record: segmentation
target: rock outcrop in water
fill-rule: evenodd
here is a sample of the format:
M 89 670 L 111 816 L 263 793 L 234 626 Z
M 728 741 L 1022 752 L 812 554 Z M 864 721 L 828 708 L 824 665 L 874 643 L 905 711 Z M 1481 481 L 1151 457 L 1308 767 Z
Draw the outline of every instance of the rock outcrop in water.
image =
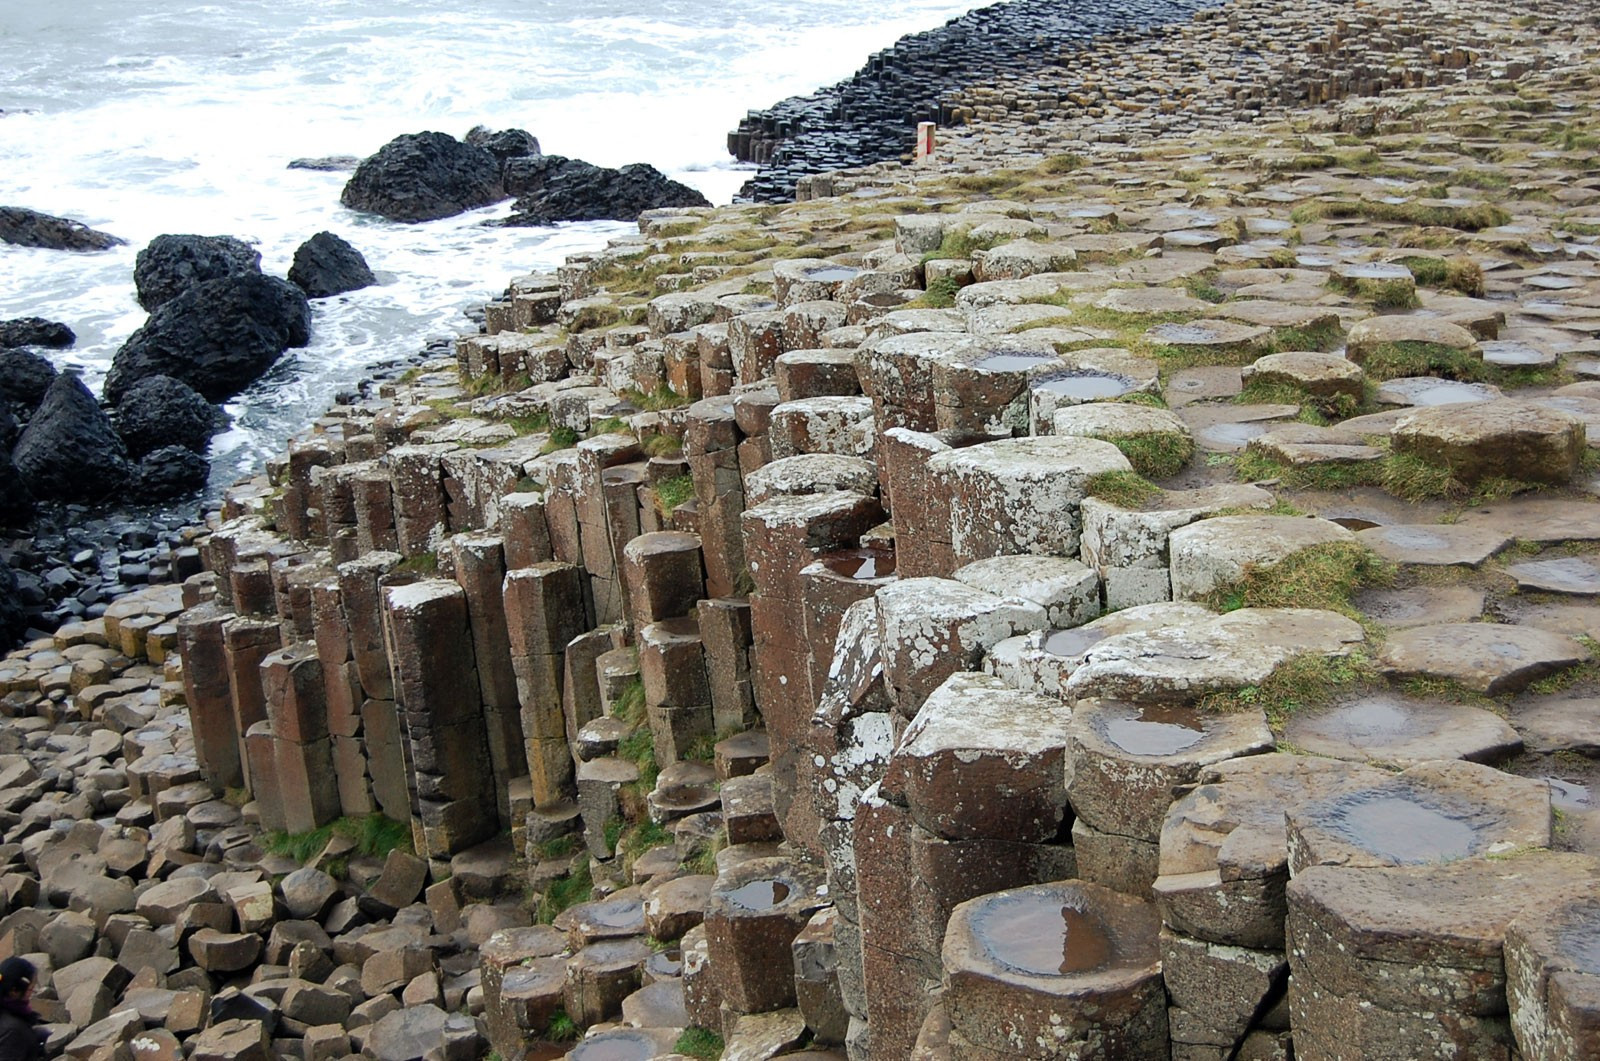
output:
M 116 405 L 131 384 L 150 376 L 167 375 L 183 381 L 210 401 L 221 402 L 244 389 L 275 363 L 285 351 L 309 342 L 310 308 L 304 292 L 289 282 L 255 272 L 244 272 L 196 283 L 159 306 L 117 352 L 105 384 L 106 399 Z
M 122 239 L 91 228 L 75 220 L 51 215 L 25 208 L 0 206 L 0 242 L 25 247 L 86 252 L 106 250 L 125 243 Z
M 254 247 L 233 237 L 184 234 L 167 234 L 156 238 L 137 254 L 134 271 L 134 280 L 141 306 L 150 313 L 196 284 L 226 277 L 260 272 L 260 254 Z
M 361 253 L 345 240 L 333 233 L 324 231 L 316 234 L 296 249 L 287 280 L 302 288 L 310 298 L 324 298 L 360 289 L 375 283 L 376 278 Z
M 76 340 L 75 333 L 66 324 L 37 317 L 25 317 L 0 322 L 0 348 L 32 346 L 60 349 L 72 347 Z
M 505 199 L 498 158 L 487 148 L 464 143 L 447 134 L 431 131 L 398 136 L 360 164 L 342 191 L 340 202 L 347 207 L 379 215 L 393 221 L 420 222 L 448 217 Z
M 138 380 L 126 388 L 117 404 L 114 417 L 117 430 L 132 457 L 137 459 L 154 450 L 177 444 L 202 455 L 207 449 L 210 437 L 221 427 L 223 413 L 187 384 L 167 375 L 154 375 Z
M 111 498 L 126 484 L 131 473 L 126 450 L 105 411 L 76 374 L 66 373 L 56 376 L 11 453 L 18 472 L 34 497 L 43 500 L 94 504 Z
M 506 190 L 516 196 L 512 215 L 500 223 L 507 226 L 544 225 L 562 221 L 636 220 L 643 211 L 660 208 L 710 206 L 709 202 L 698 191 L 669 178 L 648 164 L 636 163 L 613 169 L 557 155 L 511 159 L 506 166 Z

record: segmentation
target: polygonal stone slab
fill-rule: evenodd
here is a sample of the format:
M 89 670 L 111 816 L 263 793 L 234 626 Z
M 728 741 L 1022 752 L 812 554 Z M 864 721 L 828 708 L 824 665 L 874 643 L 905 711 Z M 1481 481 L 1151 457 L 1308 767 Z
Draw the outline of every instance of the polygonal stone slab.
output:
M 1555 698 L 1517 704 L 1510 719 L 1511 724 L 1520 734 L 1528 750 L 1539 753 L 1570 751 L 1592 757 L 1600 755 L 1600 698 L 1575 699 Z
M 1567 557 L 1558 559 L 1534 561 L 1508 566 L 1505 571 L 1517 580 L 1519 588 L 1545 592 L 1578 595 L 1600 595 L 1600 568 L 1592 560 L 1581 557 Z
M 1418 586 L 1401 590 L 1369 590 L 1356 595 L 1353 604 L 1365 615 L 1392 628 L 1403 628 L 1475 621 L 1482 616 L 1485 604 L 1484 591 L 1468 586 Z
M 1359 366 L 1337 354 L 1301 351 L 1267 355 L 1242 368 L 1241 375 L 1246 384 L 1278 384 L 1294 387 L 1312 396 L 1329 398 L 1345 395 L 1359 400 L 1363 395 L 1364 373 Z
M 1219 616 L 1151 632 L 1137 632 L 1111 637 L 1087 648 L 1082 664 L 1072 674 L 1066 686 L 1067 695 L 1146 702 L 1194 701 L 1209 693 L 1260 684 L 1288 660 L 1301 655 L 1343 656 L 1365 639 L 1359 624 L 1334 612 L 1309 609 L 1242 609 Z
M 1156 631 L 1166 627 L 1213 618 L 1214 613 L 1200 605 L 1187 602 L 1161 602 L 1125 608 L 1082 626 L 1041 630 L 1000 641 L 984 658 L 984 669 L 1016 688 L 1046 696 L 1064 697 L 1068 679 L 1083 662 L 1086 652 L 1093 646 L 1113 636 L 1140 631 Z
M 1362 866 L 1421 865 L 1503 853 L 1523 848 L 1544 848 L 1550 846 L 1552 821 L 1548 783 L 1519 777 L 1478 764 L 1461 761 L 1437 761 L 1416 765 L 1369 786 L 1286 809 L 1291 866 L 1296 873 L 1315 865 Z
M 1411 454 L 1431 464 L 1448 468 L 1455 477 L 1471 484 L 1487 477 L 1502 477 L 1525 482 L 1566 483 L 1575 476 L 1587 447 L 1583 421 L 1569 414 L 1524 401 L 1505 399 L 1461 407 L 1423 409 L 1399 420 L 1390 435 L 1395 453 Z
M 1067 729 L 1072 710 L 1062 702 L 1018 692 L 995 677 L 958 672 L 929 696 L 893 754 L 882 785 L 885 793 L 903 799 L 917 823 L 935 835 L 951 839 L 1001 838 L 1026 843 L 1046 842 L 1057 836 L 1066 807 L 1065 772 Z
M 1476 567 L 1511 544 L 1511 538 L 1486 528 L 1455 524 L 1396 524 L 1370 528 L 1357 532 L 1357 540 L 1384 558 L 1397 563 L 1431 566 L 1458 565 Z
M 1596 926 L 1600 924 L 1600 900 L 1592 895 L 1537 909 L 1529 908 L 1507 926 L 1504 949 L 1510 1019 L 1516 1042 L 1525 1057 L 1562 1061 L 1573 1061 L 1600 1056 L 1600 949 L 1596 942 Z
M 1425 408 L 1446 405 L 1459 405 L 1494 401 L 1505 397 L 1500 388 L 1487 383 L 1473 383 L 1427 376 L 1400 377 L 1387 380 L 1377 387 L 1373 398 L 1380 404 L 1398 406 Z
M 1364 788 L 1384 781 L 1388 775 L 1372 767 L 1309 756 L 1267 754 L 1235 759 L 1204 770 L 1199 785 L 1171 806 L 1161 830 L 1159 872 L 1153 891 L 1167 924 L 1188 935 L 1218 943 L 1276 950 L 1284 945 L 1285 888 L 1290 874 L 1285 809 L 1345 791 Z
M 1193 782 L 1206 765 L 1270 750 L 1274 739 L 1260 710 L 1227 714 L 1203 713 L 1192 707 L 1085 700 L 1079 702 L 1068 727 L 1070 759 L 1068 797 L 1075 814 L 1096 830 L 1153 842 L 1157 839 L 1175 788 Z
M 1353 533 L 1330 521 L 1312 518 L 1249 515 L 1215 517 L 1174 530 L 1168 541 L 1175 599 L 1198 599 L 1216 590 L 1235 584 L 1244 577 L 1246 569 L 1267 570 L 1304 549 L 1328 543 L 1354 541 Z
M 1465 328 L 1438 318 L 1393 314 L 1373 316 L 1359 321 L 1349 329 L 1347 336 L 1347 355 L 1351 361 L 1361 364 L 1381 346 L 1389 344 L 1430 344 L 1465 351 L 1475 350 L 1478 339 Z
M 1288 721 L 1283 734 L 1285 741 L 1310 754 L 1350 760 L 1407 765 L 1431 760 L 1456 758 L 1483 763 L 1497 763 L 1522 750 L 1522 740 L 1505 720 L 1492 712 L 1458 703 L 1425 701 L 1388 693 L 1379 693 L 1328 707 L 1298 711 Z
M 1422 1012 L 1433 1008 L 1489 1017 L 1504 1012 L 1506 983 L 1502 952 L 1507 924 L 1522 911 L 1544 911 L 1567 899 L 1590 896 L 1600 884 L 1600 862 L 1590 856 L 1539 851 L 1504 860 L 1466 859 L 1440 865 L 1378 868 L 1312 867 L 1298 874 L 1288 887 L 1288 939 L 1292 973 L 1335 995 L 1359 998 L 1377 1009 Z
M 1017 597 L 1037 604 L 1045 609 L 1046 619 L 1053 628 L 1066 628 L 1081 625 L 1100 615 L 1099 577 L 1079 561 L 1061 557 L 1006 556 L 975 562 L 953 572 L 952 578 L 969 586 L 1005 597 Z
M 988 1056 L 1081 1057 L 1154 1057 L 1167 1053 L 1166 1005 L 1159 972 L 1158 918 L 1152 905 L 1084 881 L 1066 881 L 992 893 L 956 906 L 944 938 L 945 1003 L 953 1031 Z
M 821 868 L 785 858 L 753 858 L 719 874 L 708 901 L 704 924 L 711 963 L 723 1000 L 740 1012 L 762 1012 L 793 1004 L 795 997 L 791 943 L 816 910 L 825 904 L 826 880 Z
M 1104 472 L 1132 470 L 1127 458 L 1111 443 L 1093 439 L 1061 436 L 1002 440 L 936 454 L 928 463 L 929 474 L 943 486 L 950 515 L 951 542 L 957 561 L 966 563 L 998 555 L 1017 554 L 1072 556 L 1078 552 L 1080 522 L 1078 512 L 1090 479 Z
M 1419 676 L 1449 679 L 1488 696 L 1520 690 L 1539 678 L 1586 660 L 1590 654 L 1580 643 L 1564 635 L 1535 628 L 1496 623 L 1455 623 L 1411 628 L 1394 633 L 1379 652 L 1379 659 L 1388 674 L 1398 679 Z

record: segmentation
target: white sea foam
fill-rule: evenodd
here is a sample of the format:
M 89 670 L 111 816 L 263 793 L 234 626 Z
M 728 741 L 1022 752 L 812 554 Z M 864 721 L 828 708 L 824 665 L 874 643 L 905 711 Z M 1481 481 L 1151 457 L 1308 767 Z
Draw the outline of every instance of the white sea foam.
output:
M 336 231 L 362 250 L 382 282 L 378 287 L 316 304 L 313 341 L 232 404 L 236 426 L 214 442 L 216 484 L 250 470 L 371 365 L 413 353 L 429 337 L 454 334 L 468 326 L 462 311 L 491 297 L 517 273 L 555 267 L 571 252 L 596 248 L 631 225 L 592 223 L 533 229 L 484 228 L 481 221 L 508 212 L 505 205 L 438 222 L 403 226 L 343 209 L 337 199 L 347 174 L 286 169 L 293 157 L 369 154 L 397 134 L 433 128 L 460 136 L 472 125 L 527 128 L 548 151 L 612 166 L 644 160 L 725 203 L 748 175 L 725 155 L 725 134 L 746 111 L 842 78 L 904 33 L 930 27 L 975 5 L 954 0 L 902 0 L 891 5 L 860 5 L 844 0 L 664 0 L 487 0 L 450 12 L 427 0 L 238 0 L 225 6 L 154 0 L 132 7 L 123 0 L 0 0 L 8 57 L 0 70 L 0 200 L 78 219 L 128 240 L 130 245 L 96 256 L 0 247 L 0 318 L 34 315 L 65 321 L 79 333 L 78 346 L 57 356 L 97 386 L 117 348 L 146 318 L 134 299 L 131 275 L 136 250 L 161 232 L 229 233 L 257 244 L 267 271 L 283 276 L 299 243 L 321 229 Z

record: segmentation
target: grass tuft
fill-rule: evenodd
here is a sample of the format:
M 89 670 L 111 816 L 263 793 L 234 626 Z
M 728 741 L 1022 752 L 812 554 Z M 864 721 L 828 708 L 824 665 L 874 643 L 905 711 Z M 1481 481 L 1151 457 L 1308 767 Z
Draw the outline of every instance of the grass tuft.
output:
M 1147 432 L 1138 434 L 1101 436 L 1104 440 L 1112 443 L 1122 452 L 1138 475 L 1153 479 L 1167 478 L 1182 470 L 1194 456 L 1194 443 L 1189 437 L 1171 432 Z
M 1396 575 L 1396 565 L 1383 559 L 1366 546 L 1349 541 L 1323 543 L 1303 549 L 1270 566 L 1250 565 L 1237 583 L 1213 591 L 1203 602 L 1217 611 L 1230 611 L 1245 607 L 1268 608 L 1307 608 L 1331 610 L 1354 617 L 1358 614 L 1349 601 L 1354 593 L 1365 587 L 1392 584 Z
M 410 824 L 393 821 L 378 812 L 361 817 L 346 817 L 314 830 L 293 834 L 280 831 L 269 832 L 263 839 L 263 847 L 269 852 L 289 857 L 303 864 L 308 863 L 320 853 L 336 834 L 354 840 L 357 855 L 383 858 L 396 849 L 410 852 L 412 841 Z
M 693 498 L 695 494 L 694 480 L 691 475 L 680 475 L 657 482 L 653 489 L 664 510 L 669 513 Z
M 684 1029 L 674 1046 L 674 1052 L 704 1061 L 714 1061 L 722 1056 L 726 1046 L 721 1035 L 702 1027 L 695 1026 Z
M 1089 479 L 1085 487 L 1086 494 L 1122 508 L 1133 510 L 1139 509 L 1161 495 L 1162 491 L 1160 487 L 1146 479 L 1136 471 L 1111 471 L 1097 474 Z
M 582 859 L 572 873 L 551 883 L 540 901 L 537 921 L 542 924 L 551 924 L 558 915 L 573 906 L 591 900 L 593 888 L 592 868 L 588 859 Z
M 549 454 L 575 446 L 580 437 L 576 431 L 568 427 L 562 426 L 556 426 L 550 430 L 550 438 L 541 449 L 541 453 Z
M 577 1024 L 567 1013 L 564 1008 L 558 1008 L 551 1016 L 545 1031 L 545 1038 L 550 1041 L 561 1042 L 573 1041 L 578 1038 L 581 1030 Z
M 1298 710 L 1330 703 L 1342 693 L 1376 680 L 1377 670 L 1370 658 L 1360 653 L 1347 656 L 1302 655 L 1289 660 L 1280 666 L 1263 682 L 1233 690 L 1209 694 L 1200 701 L 1201 710 L 1218 713 L 1227 713 L 1256 708 L 1263 710 L 1274 729 L 1280 729 L 1292 714 Z

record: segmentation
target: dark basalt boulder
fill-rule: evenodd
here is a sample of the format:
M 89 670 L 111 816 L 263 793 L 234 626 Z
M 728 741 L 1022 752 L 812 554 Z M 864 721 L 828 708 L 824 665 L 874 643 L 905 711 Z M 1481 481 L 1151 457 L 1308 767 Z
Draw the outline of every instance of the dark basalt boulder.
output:
M 18 583 L 14 572 L 4 559 L 0 557 L 0 650 L 9 650 L 21 642 L 27 626 L 27 619 L 21 600 Z
M 34 515 L 34 503 L 32 493 L 22 478 L 11 458 L 8 446 L 0 446 L 0 528 L 20 528 L 26 526 Z
M 44 356 L 27 349 L 0 349 L 0 399 L 9 405 L 11 412 L 22 420 L 28 419 L 44 397 L 57 375 L 54 365 Z
M 138 465 L 134 475 L 133 491 L 140 499 L 152 501 L 168 500 L 198 491 L 205 486 L 209 473 L 209 465 L 205 457 L 183 446 L 173 445 L 157 449 L 145 455 Z
M 0 206 L 0 241 L 18 246 L 69 251 L 103 251 L 125 243 L 122 239 L 91 228 L 77 221 L 47 214 L 25 208 Z
M 520 158 L 507 161 L 507 186 L 517 197 L 512 216 L 499 223 L 510 226 L 544 225 L 562 221 L 612 220 L 633 221 L 645 210 L 666 207 L 702 207 L 711 205 L 698 191 L 670 179 L 648 164 L 636 163 L 614 170 L 558 155 L 545 155 L 534 158 Z
M 0 322 L 0 348 L 31 346 L 61 349 L 72 347 L 76 339 L 75 333 L 67 325 L 37 317 L 25 317 Z
M 157 374 L 178 378 L 212 402 L 222 402 L 258 379 L 288 348 L 304 346 L 309 340 L 310 306 L 303 291 L 283 280 L 254 272 L 200 282 L 157 309 L 145 324 L 128 339 L 116 355 L 104 386 L 107 400 L 117 405 L 134 382 Z
M 493 131 L 483 126 L 476 126 L 466 134 L 465 143 L 489 150 L 501 163 L 511 158 L 540 155 L 541 151 L 538 139 L 523 129 L 512 129 Z
M 312 158 L 300 158 L 289 161 L 287 168 L 324 172 L 346 172 L 356 170 L 361 160 L 354 156 L 325 156 Z
M 151 312 L 196 284 L 229 276 L 260 272 L 260 254 L 253 247 L 232 236 L 160 235 L 137 254 L 134 275 L 140 306 Z
M 12 459 L 22 479 L 36 498 L 69 502 L 94 503 L 110 497 L 125 486 L 131 473 L 124 446 L 106 413 L 76 374 L 68 373 L 56 377 L 12 452 Z
M 296 249 L 288 280 L 301 288 L 311 298 L 327 297 L 359 289 L 376 283 L 376 278 L 361 253 L 342 238 L 330 232 L 325 231 L 316 234 Z
M 131 457 L 137 459 L 157 449 L 175 445 L 203 454 L 208 446 L 211 435 L 222 426 L 223 419 L 220 411 L 195 390 L 180 380 L 164 375 L 155 375 L 139 380 L 127 388 L 115 410 L 114 419 L 118 431 Z
M 444 133 L 424 132 L 399 136 L 361 163 L 343 190 L 340 201 L 344 206 L 404 222 L 419 222 L 452 216 L 473 208 L 489 205 L 505 198 L 498 159 L 486 148 L 464 143 Z
M 4 401 L 0 401 L 0 453 L 9 454 L 10 449 L 20 435 L 22 426 Z

